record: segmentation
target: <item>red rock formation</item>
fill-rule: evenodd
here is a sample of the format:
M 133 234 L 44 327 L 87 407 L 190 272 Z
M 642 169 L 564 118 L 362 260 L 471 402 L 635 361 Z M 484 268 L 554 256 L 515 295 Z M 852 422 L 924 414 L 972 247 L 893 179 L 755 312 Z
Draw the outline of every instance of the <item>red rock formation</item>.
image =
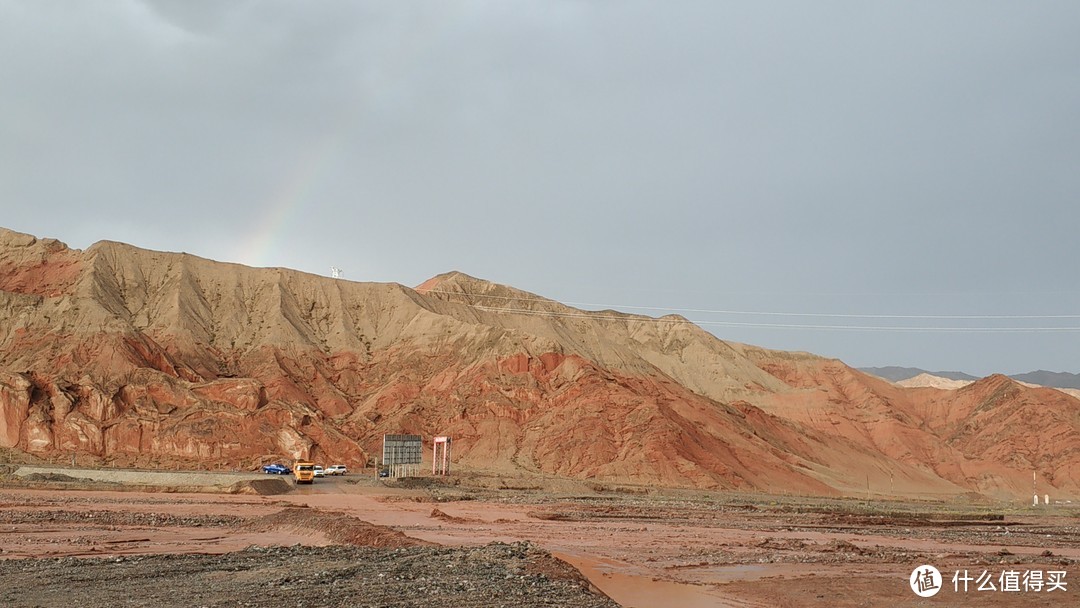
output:
M 994 376 L 960 390 L 904 389 L 857 372 L 838 361 L 726 343 L 678 317 L 656 319 L 613 312 L 586 313 L 531 294 L 453 273 L 433 278 L 418 288 L 332 280 L 281 269 L 255 269 L 105 242 L 82 251 L 0 229 L 0 444 L 48 457 L 77 452 L 106 461 L 146 465 L 253 466 L 259 461 L 305 457 L 362 466 L 379 448 L 382 433 L 450 434 L 455 438 L 455 458 L 477 468 L 656 484 L 804 493 L 890 493 L 947 494 L 974 490 L 1014 495 L 1026 493 L 1032 468 L 1053 488 L 1077 489 L 1078 401 L 1059 392 L 1031 389 Z
M 953 391 L 931 387 L 903 388 L 855 370 L 838 361 L 802 354 L 784 353 L 743 346 L 743 352 L 779 378 L 800 390 L 763 396 L 757 403 L 766 410 L 798 422 L 803 426 L 848 439 L 899 462 L 933 472 L 937 476 L 962 487 L 994 495 L 1029 496 L 1033 471 L 1042 487 L 1074 490 L 1080 486 L 1080 452 L 1080 401 L 1057 390 L 1027 387 L 1003 375 L 993 375 Z

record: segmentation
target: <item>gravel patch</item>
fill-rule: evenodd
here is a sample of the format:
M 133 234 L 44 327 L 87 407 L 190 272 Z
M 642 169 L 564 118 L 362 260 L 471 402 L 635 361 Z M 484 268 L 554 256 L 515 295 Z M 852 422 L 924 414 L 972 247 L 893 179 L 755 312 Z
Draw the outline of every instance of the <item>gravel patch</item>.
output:
M 576 570 L 529 543 L 493 544 L 469 548 L 419 547 L 388 549 L 360 547 L 251 547 L 243 551 L 219 555 L 164 555 L 45 559 L 0 561 L 0 605 L 13 607 L 68 608 L 76 597 L 80 608 L 200 606 L 211 607 L 414 607 L 439 605 L 467 608 L 496 607 L 519 608 L 562 606 L 613 608 L 619 605 L 594 590 Z

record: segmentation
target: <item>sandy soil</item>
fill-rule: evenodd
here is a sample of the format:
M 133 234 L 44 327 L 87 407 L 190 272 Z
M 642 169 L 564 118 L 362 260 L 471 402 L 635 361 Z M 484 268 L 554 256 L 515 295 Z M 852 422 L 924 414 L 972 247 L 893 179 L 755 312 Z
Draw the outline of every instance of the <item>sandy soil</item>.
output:
M 349 545 L 393 547 L 434 544 L 453 547 L 478 547 L 524 541 L 576 567 L 598 588 L 623 606 L 909 606 L 944 605 L 999 606 L 1078 605 L 1072 581 L 1080 555 L 1080 510 L 1062 507 L 1037 510 L 1019 505 L 977 505 L 839 500 L 630 489 L 615 493 L 598 487 L 505 489 L 484 479 L 457 480 L 454 486 L 423 479 L 386 484 L 367 477 L 331 478 L 280 496 L 36 490 L 31 488 L 0 488 L 0 557 L 9 559 L 172 554 L 224 554 L 255 546 L 269 547 Z M 996 583 L 1004 572 L 1065 571 L 1066 590 L 1004 592 L 953 590 L 952 575 L 966 570 L 973 578 L 986 571 Z M 918 598 L 907 585 L 911 571 L 924 563 L 936 566 L 946 578 L 942 591 L 933 599 Z

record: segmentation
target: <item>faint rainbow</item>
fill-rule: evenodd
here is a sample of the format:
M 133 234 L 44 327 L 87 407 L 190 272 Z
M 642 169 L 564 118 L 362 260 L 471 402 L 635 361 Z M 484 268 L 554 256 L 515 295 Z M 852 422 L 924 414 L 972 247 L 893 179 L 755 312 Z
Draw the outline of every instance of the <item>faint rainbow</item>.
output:
M 293 171 L 289 172 L 276 188 L 267 206 L 267 210 L 253 233 L 247 240 L 240 253 L 240 262 L 249 266 L 275 265 L 276 253 L 292 222 L 310 200 L 311 193 L 322 180 L 333 158 L 339 155 L 349 129 L 342 129 L 337 132 L 328 132 L 297 162 Z
M 274 265 L 275 253 L 294 219 L 309 201 L 310 196 L 340 155 L 341 151 L 370 106 L 393 95 L 397 84 L 404 79 L 411 65 L 415 65 L 422 54 L 438 38 L 440 32 L 452 28 L 468 10 L 465 9 L 426 24 L 434 27 L 413 29 L 411 36 L 400 38 L 402 44 L 389 62 L 388 68 L 382 71 L 383 78 L 365 84 L 357 98 L 365 100 L 354 110 L 345 113 L 333 128 L 326 132 L 279 185 L 267 205 L 268 209 L 258 226 L 242 247 L 238 257 L 243 264 L 253 266 Z

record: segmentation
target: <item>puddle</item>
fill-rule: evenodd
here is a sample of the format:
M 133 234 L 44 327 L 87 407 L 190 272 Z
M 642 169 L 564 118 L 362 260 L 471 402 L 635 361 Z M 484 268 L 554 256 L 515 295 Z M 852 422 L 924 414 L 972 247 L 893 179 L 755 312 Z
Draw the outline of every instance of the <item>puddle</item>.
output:
M 655 608 L 677 606 L 681 608 L 736 608 L 752 605 L 736 598 L 724 597 L 714 590 L 704 586 L 657 579 L 631 565 L 572 553 L 552 551 L 554 556 L 574 566 L 605 594 L 625 608 Z
M 799 578 L 805 576 L 812 576 L 821 571 L 821 564 L 735 564 L 727 566 L 716 566 L 710 565 L 677 567 L 679 578 L 692 583 L 700 583 L 704 585 L 712 585 L 745 581 L 758 581 L 768 578 L 782 579 L 789 578 Z

